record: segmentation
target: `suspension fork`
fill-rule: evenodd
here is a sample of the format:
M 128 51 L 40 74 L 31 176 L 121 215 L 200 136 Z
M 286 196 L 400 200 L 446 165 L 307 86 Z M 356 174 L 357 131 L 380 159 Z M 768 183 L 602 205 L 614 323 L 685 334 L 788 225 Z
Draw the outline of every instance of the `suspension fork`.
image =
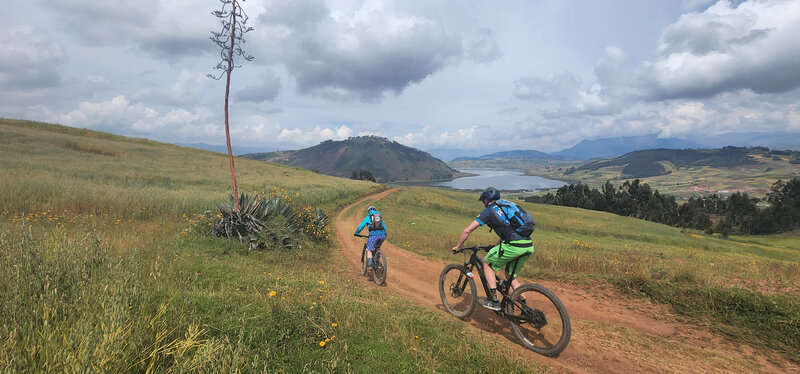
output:
M 457 291 L 460 293 L 464 292 L 468 284 L 468 280 L 472 277 L 468 277 L 467 273 L 472 273 L 473 264 L 469 263 L 470 262 L 465 262 L 463 266 L 465 267 L 466 271 L 461 273 L 458 278 L 456 282 L 456 287 L 458 287 Z

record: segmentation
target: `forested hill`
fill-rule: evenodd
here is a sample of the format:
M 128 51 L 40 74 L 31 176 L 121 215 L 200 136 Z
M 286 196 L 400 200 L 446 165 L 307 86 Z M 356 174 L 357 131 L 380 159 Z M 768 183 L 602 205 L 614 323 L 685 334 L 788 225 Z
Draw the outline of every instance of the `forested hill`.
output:
M 800 152 L 792 151 L 772 151 L 764 147 L 755 147 L 751 148 L 727 146 L 720 149 L 654 149 L 631 152 L 614 159 L 593 161 L 567 171 L 568 174 L 577 170 L 596 170 L 607 167 L 622 166 L 622 175 L 626 177 L 639 178 L 668 174 L 670 172 L 664 167 L 663 162 L 670 162 L 675 168 L 705 166 L 718 168 L 723 167 L 734 167 L 759 164 L 755 156 L 766 157 L 773 157 L 779 155 L 791 157 L 793 163 L 800 158 Z
M 351 177 L 355 175 L 363 179 L 367 176 L 373 176 L 377 182 L 420 181 L 452 179 L 460 174 L 456 171 L 427 153 L 384 138 L 372 136 L 354 137 L 340 141 L 327 140 L 315 146 L 299 150 L 244 154 L 243 157 L 301 167 L 324 174 L 342 177 Z

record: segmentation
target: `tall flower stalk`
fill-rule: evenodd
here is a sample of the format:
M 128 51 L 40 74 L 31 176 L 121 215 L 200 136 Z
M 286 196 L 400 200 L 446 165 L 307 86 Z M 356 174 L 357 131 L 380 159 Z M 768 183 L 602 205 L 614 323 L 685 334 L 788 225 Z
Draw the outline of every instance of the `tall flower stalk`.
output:
M 235 67 L 241 67 L 234 64 L 234 55 L 250 62 L 254 57 L 247 54 L 241 47 L 245 43 L 244 34 L 254 29 L 247 26 L 248 17 L 239 4 L 241 0 L 220 0 L 222 6 L 220 10 L 213 11 L 212 14 L 221 20 L 222 28 L 220 32 L 211 31 L 212 35 L 211 39 L 221 50 L 220 54 L 221 60 L 214 68 L 223 71 L 219 76 L 207 75 L 217 80 L 226 75 L 226 85 L 224 103 L 224 113 L 226 141 L 231 173 L 235 211 L 240 209 L 239 196 L 230 136 L 229 115 L 229 101 L 231 74 Z

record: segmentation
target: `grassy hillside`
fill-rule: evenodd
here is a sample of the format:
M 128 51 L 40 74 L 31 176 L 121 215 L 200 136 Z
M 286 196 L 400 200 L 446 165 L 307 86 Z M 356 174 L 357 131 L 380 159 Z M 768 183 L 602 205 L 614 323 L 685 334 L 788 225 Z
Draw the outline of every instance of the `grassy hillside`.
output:
M 369 170 L 379 182 L 418 181 L 443 180 L 452 179 L 460 174 L 441 161 L 426 153 L 383 138 L 371 136 L 364 137 L 356 137 L 341 141 L 324 141 L 318 145 L 300 150 L 268 153 L 247 154 L 243 157 L 302 167 L 310 170 L 314 170 L 324 174 L 349 178 L 354 171 L 358 172 L 363 169 Z
M 381 289 L 348 279 L 350 273 L 334 244 L 305 243 L 294 251 L 247 252 L 245 246 L 202 235 L 206 222 L 196 217 L 228 196 L 230 179 L 225 155 L 71 128 L 22 121 L 0 120 L 0 249 L 0 349 L 0 371 L 116 372 L 125 371 L 187 372 L 191 371 L 244 372 L 349 372 L 380 371 L 489 372 L 503 366 L 503 372 L 538 372 L 548 368 L 517 361 L 518 356 L 502 347 L 487 345 L 485 337 L 464 334 L 464 324 L 449 316 L 388 295 Z M 800 358 L 800 232 L 774 236 L 721 238 L 600 212 L 523 203 L 537 221 L 534 256 L 523 271 L 524 278 L 565 280 L 577 287 L 588 285 L 614 286 L 632 295 L 665 304 L 690 320 L 789 360 Z M 423 255 L 452 261 L 461 259 L 447 251 L 482 207 L 474 194 L 408 187 L 375 203 L 388 223 L 391 243 Z M 240 190 L 284 193 L 306 204 L 323 207 L 333 216 L 340 207 L 383 188 L 377 184 L 324 176 L 296 168 L 236 158 Z M 605 339 L 603 324 L 575 321 L 574 328 L 590 339 Z M 471 236 L 469 245 L 497 241 L 484 227 Z
M 624 291 L 668 305 L 676 312 L 728 335 L 734 340 L 748 342 L 782 354 L 786 357 L 800 357 L 800 232 L 774 236 L 722 238 L 616 215 L 566 207 L 521 203 L 534 217 L 538 225 L 534 236 L 535 253 L 523 270 L 522 276 L 536 279 L 549 278 L 589 284 L 597 283 L 616 284 Z M 393 243 L 423 255 L 445 259 L 461 259 L 448 253 L 464 227 L 472 221 L 482 207 L 474 195 L 431 189 L 414 188 L 389 196 L 376 204 L 387 222 Z M 471 236 L 467 245 L 483 245 L 496 242 L 496 236 L 483 227 Z
M 338 253 L 329 245 L 308 243 L 293 251 L 246 252 L 244 246 L 202 235 L 205 223 L 196 217 L 228 196 L 230 179 L 225 155 L 83 130 L 23 121 L 0 119 L 0 257 L 0 371 L 95 372 L 192 372 L 196 371 L 243 372 L 419 371 L 462 372 L 506 365 L 511 372 L 527 372 L 537 367 L 501 358 L 509 352 L 484 346 L 479 338 L 464 334 L 459 322 L 350 281 Z M 381 188 L 376 184 L 322 176 L 300 169 L 244 159 L 236 159 L 240 190 L 269 192 L 278 187 L 307 204 L 319 205 L 330 211 Z

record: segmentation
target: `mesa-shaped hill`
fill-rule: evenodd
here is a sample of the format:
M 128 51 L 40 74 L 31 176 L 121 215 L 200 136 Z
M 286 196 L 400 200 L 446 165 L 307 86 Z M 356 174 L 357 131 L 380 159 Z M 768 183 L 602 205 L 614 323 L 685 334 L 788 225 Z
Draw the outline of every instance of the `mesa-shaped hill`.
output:
M 324 174 L 342 177 L 348 177 L 367 169 L 378 182 L 422 181 L 445 180 L 461 176 L 459 172 L 449 167 L 443 162 L 427 153 L 381 137 L 371 136 L 362 136 L 340 141 L 327 140 L 315 146 L 299 150 L 244 154 L 242 157 L 300 167 Z

